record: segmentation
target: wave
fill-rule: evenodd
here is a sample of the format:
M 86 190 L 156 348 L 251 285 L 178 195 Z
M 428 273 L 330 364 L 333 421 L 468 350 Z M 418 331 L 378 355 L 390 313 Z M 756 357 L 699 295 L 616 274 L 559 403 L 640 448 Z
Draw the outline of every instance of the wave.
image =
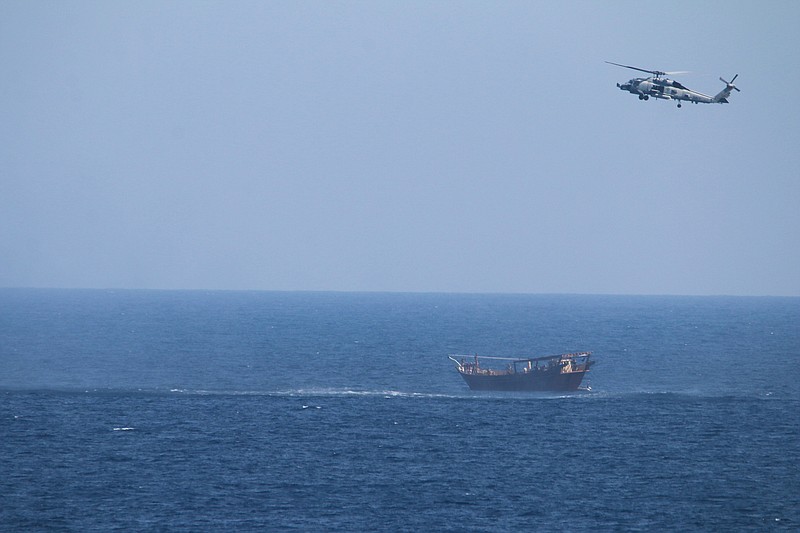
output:
M 170 393 L 190 395 L 217 395 L 250 396 L 291 397 L 373 397 L 396 398 L 450 398 L 454 399 L 469 398 L 471 395 L 407 391 L 376 389 L 332 388 L 298 388 L 296 389 L 266 390 L 214 390 L 192 389 L 170 389 Z
M 363 398 L 408 399 L 431 399 L 496 401 L 519 400 L 548 400 L 581 398 L 593 395 L 593 391 L 586 389 L 570 393 L 556 392 L 510 392 L 488 391 L 467 391 L 456 393 L 406 391 L 390 389 L 329 388 L 328 388 L 299 388 L 265 391 L 251 390 L 247 391 L 213 390 L 171 389 L 171 393 L 194 395 L 266 396 L 271 397 L 304 398 L 315 397 L 342 398 L 346 397 Z
M 78 389 L 0 389 L 1 394 L 37 394 L 163 396 L 179 395 L 184 396 L 242 396 L 286 398 L 373 398 L 396 399 L 424 399 L 470 401 L 531 401 L 564 400 L 587 401 L 630 399 L 648 400 L 661 398 L 666 399 L 709 400 L 730 399 L 776 401 L 799 401 L 796 397 L 781 391 L 680 390 L 658 389 L 618 390 L 600 389 L 583 389 L 573 392 L 510 392 L 465 390 L 454 392 L 419 391 L 376 388 L 361 388 L 347 387 L 333 388 L 321 387 L 262 390 L 180 388 L 174 387 L 169 389 L 157 388 L 116 389 L 112 388 Z
M 775 391 L 740 391 L 718 390 L 701 390 L 695 389 L 689 390 L 645 389 L 637 390 L 610 390 L 594 391 L 593 397 L 597 399 L 634 399 L 649 400 L 653 399 L 718 400 L 771 400 L 792 401 L 790 397 Z

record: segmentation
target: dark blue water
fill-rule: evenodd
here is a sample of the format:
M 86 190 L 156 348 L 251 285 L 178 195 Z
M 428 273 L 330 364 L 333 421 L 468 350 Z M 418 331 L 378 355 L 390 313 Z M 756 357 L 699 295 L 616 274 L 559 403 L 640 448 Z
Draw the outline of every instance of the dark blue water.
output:
M 800 298 L 733 298 L 221 292 L 0 290 L 0 530 L 339 531 L 582 531 L 591 530 L 794 531 L 800 529 L 800 372 Z M 537 355 L 590 349 L 598 362 L 586 380 L 592 391 L 569 394 L 470 393 L 447 359 L 447 354 Z

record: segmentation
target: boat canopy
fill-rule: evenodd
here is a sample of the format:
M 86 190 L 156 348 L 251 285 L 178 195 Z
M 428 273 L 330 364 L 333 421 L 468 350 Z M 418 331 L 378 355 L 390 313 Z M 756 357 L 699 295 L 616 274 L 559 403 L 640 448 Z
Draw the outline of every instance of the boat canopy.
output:
M 559 359 L 567 359 L 581 357 L 588 357 L 592 352 L 575 352 L 571 353 L 543 356 L 530 358 L 510 357 L 486 356 L 481 356 L 477 354 L 467 355 L 454 354 L 449 357 L 453 358 L 472 358 L 496 360 L 511 361 L 515 362 L 540 361 Z

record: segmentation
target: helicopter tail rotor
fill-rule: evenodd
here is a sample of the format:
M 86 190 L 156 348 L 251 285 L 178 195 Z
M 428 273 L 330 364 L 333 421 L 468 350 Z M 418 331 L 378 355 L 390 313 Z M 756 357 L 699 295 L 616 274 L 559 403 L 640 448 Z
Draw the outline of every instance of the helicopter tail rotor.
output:
M 726 84 L 726 87 L 719 93 L 712 98 L 712 103 L 728 103 L 728 98 L 731 94 L 732 90 L 736 90 L 737 92 L 741 92 L 733 83 L 738 76 L 738 73 L 729 82 L 720 77 L 721 81 Z
M 738 76 L 738 74 L 736 74 L 731 80 L 730 82 L 729 82 L 725 80 L 721 77 L 719 78 L 722 82 L 726 84 L 726 86 L 730 89 L 736 90 L 737 92 L 741 92 L 739 88 L 736 87 L 733 83 Z

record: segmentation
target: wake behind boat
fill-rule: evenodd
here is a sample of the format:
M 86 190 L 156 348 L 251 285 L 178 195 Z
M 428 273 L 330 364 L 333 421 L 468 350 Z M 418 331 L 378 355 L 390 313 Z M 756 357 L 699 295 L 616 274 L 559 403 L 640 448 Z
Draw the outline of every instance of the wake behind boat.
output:
M 579 352 L 574 353 L 528 358 L 516 358 L 481 356 L 450 355 L 449 359 L 454 362 L 459 373 L 472 390 L 493 391 L 574 391 L 578 389 L 585 375 L 594 362 L 589 360 L 592 352 Z M 492 363 L 496 364 L 503 361 L 506 365 L 504 369 L 491 368 Z

